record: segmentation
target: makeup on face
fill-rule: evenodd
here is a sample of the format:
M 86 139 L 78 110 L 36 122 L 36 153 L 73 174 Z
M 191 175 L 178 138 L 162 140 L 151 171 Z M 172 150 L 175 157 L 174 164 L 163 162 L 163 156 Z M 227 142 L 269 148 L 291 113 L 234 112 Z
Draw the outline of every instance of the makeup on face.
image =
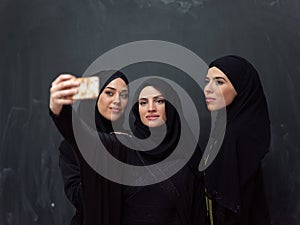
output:
M 114 121 L 118 120 L 123 114 L 127 105 L 128 101 L 128 89 L 126 84 L 121 78 L 117 78 L 117 79 L 112 80 L 104 89 L 100 95 L 97 104 L 99 112 L 103 117 L 109 120 Z
M 206 102 L 208 110 L 213 111 L 219 110 L 231 104 L 236 96 L 237 96 L 237 93 L 232 84 L 228 78 L 221 70 L 216 67 L 211 67 L 208 71 L 205 81 L 206 84 L 204 88 L 204 92 L 206 100 Z
M 161 92 L 156 89 L 152 86 L 146 86 L 141 92 L 139 96 L 139 112 L 141 120 L 143 124 L 149 127 L 156 127 L 160 126 L 166 122 L 167 118 L 166 119 L 165 104 L 165 99 Z

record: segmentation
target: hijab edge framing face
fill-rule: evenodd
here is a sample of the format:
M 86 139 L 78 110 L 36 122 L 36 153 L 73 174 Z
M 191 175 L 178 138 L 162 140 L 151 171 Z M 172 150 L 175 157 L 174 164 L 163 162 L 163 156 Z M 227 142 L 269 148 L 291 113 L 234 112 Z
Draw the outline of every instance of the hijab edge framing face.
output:
M 241 200 L 240 195 L 241 187 L 246 184 L 255 172 L 259 168 L 261 161 L 269 150 L 270 142 L 270 123 L 266 99 L 258 73 L 251 63 L 241 57 L 233 55 L 227 55 L 219 58 L 210 63 L 209 68 L 216 67 L 224 73 L 231 82 L 238 94 L 235 98 L 233 102 L 226 107 L 226 114 L 227 120 L 225 136 L 218 154 L 210 166 L 206 169 L 206 181 L 208 193 L 221 205 L 236 213 L 240 213 Z M 227 181 L 230 177 L 230 182 Z
M 166 123 L 167 119 L 166 115 L 165 102 L 165 98 L 163 94 L 157 89 L 152 85 L 147 85 L 140 91 L 138 99 L 139 108 L 139 112 L 140 118 L 142 122 L 145 126 L 152 127 L 158 127 Z
M 140 84 L 135 93 L 134 100 L 135 102 L 131 111 L 133 116 L 130 123 L 131 129 L 135 131 L 139 130 L 139 133 L 134 132 L 138 137 L 140 132 L 147 136 L 150 135 L 150 129 L 153 131 L 167 128 L 172 127 L 177 119 L 179 118 L 179 123 L 177 125 L 181 126 L 181 121 L 180 115 L 182 115 L 182 108 L 180 100 L 178 95 L 171 85 L 165 80 L 161 78 L 157 77 L 152 77 L 145 80 Z M 140 95 L 147 86 L 150 93 L 154 91 L 158 94 L 154 97 L 160 97 L 155 99 L 153 98 L 152 101 L 157 100 L 156 105 L 157 106 L 164 108 L 163 113 L 161 113 L 165 115 L 159 117 L 162 118 L 159 124 L 153 124 L 154 126 L 148 126 L 148 122 L 144 123 L 140 115 Z M 147 119 L 143 120 L 147 122 Z
M 230 80 L 225 73 L 224 73 L 218 68 L 214 66 L 210 68 L 209 68 L 205 81 L 206 84 L 204 88 L 205 98 L 208 110 L 211 111 L 216 111 L 226 107 L 232 103 L 237 95 L 237 93 L 235 89 Z
M 115 121 L 119 119 L 124 113 L 125 110 L 128 103 L 128 90 L 126 82 L 122 79 L 118 77 L 109 82 L 108 84 L 104 86 L 98 97 L 97 104 L 97 108 L 99 113 L 106 119 L 111 121 Z
M 132 108 L 131 113 L 130 127 L 134 136 L 138 139 L 148 141 L 147 146 L 157 146 L 155 147 L 146 148 L 149 150 L 142 153 L 161 160 L 170 154 L 176 147 L 180 138 L 182 121 L 180 117 L 182 111 L 180 102 L 176 92 L 164 79 L 154 78 L 150 78 L 141 83 L 135 94 L 134 99 L 134 104 Z M 155 126 L 148 126 L 148 122 L 143 123 L 142 119 L 140 115 L 140 103 L 147 100 L 144 98 L 140 99 L 142 90 L 145 90 L 145 87 L 152 87 L 147 90 L 151 92 L 155 90 L 155 94 L 151 97 L 158 97 L 150 100 L 151 102 L 156 101 L 156 107 L 159 106 L 162 111 L 164 115 L 165 120 L 161 119 L 158 123 L 152 125 Z M 144 111 L 147 113 L 147 110 Z M 162 115 L 159 116 L 162 118 Z
M 121 83 L 125 84 L 128 91 L 128 81 L 125 75 L 121 71 L 113 70 L 104 70 L 91 75 L 89 76 L 96 76 L 100 78 L 100 90 L 97 99 L 84 100 L 79 103 L 78 111 L 81 118 L 91 127 L 97 128 L 97 130 L 107 133 L 114 131 L 112 122 L 115 124 L 117 129 L 121 129 L 123 132 L 122 126 L 124 117 L 124 113 L 117 113 L 120 115 L 115 120 L 111 120 L 110 115 L 105 117 L 102 112 L 100 112 L 98 105 L 100 101 L 100 97 L 106 97 L 104 92 L 107 86 L 112 82 L 117 80 Z M 128 104 L 124 105 L 124 110 L 126 109 L 127 105 Z M 106 103 L 103 107 L 107 107 Z
M 227 121 L 229 122 L 233 120 L 238 117 L 245 116 L 252 121 L 256 123 L 255 117 L 260 118 L 265 118 L 265 121 L 262 119 L 263 124 L 269 124 L 270 122 L 268 113 L 267 104 L 261 81 L 259 75 L 257 71 L 251 63 L 245 59 L 239 56 L 233 55 L 229 55 L 218 58 L 209 64 L 209 68 L 217 68 L 225 74 L 230 81 L 237 93 L 232 103 L 227 105 L 226 109 L 227 113 Z

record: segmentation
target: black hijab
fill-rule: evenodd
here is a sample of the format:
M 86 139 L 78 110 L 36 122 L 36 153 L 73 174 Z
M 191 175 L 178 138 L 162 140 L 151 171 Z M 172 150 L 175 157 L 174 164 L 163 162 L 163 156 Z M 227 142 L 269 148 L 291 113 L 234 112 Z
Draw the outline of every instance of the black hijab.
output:
M 121 200 L 122 196 L 122 186 L 105 178 L 100 175 L 88 164 L 80 153 L 79 156 L 82 162 L 81 175 L 83 179 L 83 185 L 84 193 L 88 193 L 83 198 L 85 209 L 84 215 L 93 215 L 92 217 L 84 216 L 84 224 L 99 224 L 103 225 L 122 224 L 121 220 L 122 216 L 121 208 L 122 206 Z M 120 78 L 128 85 L 128 80 L 122 72 L 118 71 L 103 71 L 93 75 L 100 77 L 100 92 L 96 102 L 93 100 L 89 100 L 81 101 L 78 108 L 78 113 L 81 119 L 85 121 L 90 127 L 95 127 L 96 122 L 96 128 L 98 132 L 107 133 L 118 131 L 125 131 L 122 127 L 124 116 L 120 117 L 117 121 L 113 122 L 103 117 L 98 110 L 97 103 L 100 95 L 108 84 L 115 79 Z M 96 117 L 91 119 L 92 112 L 93 109 Z
M 144 156 L 148 155 L 156 158 L 161 160 L 168 156 L 176 146 L 179 139 L 181 126 L 180 121 L 179 115 L 176 109 L 181 108 L 179 100 L 173 89 L 166 83 L 161 80 L 153 78 L 142 83 L 136 93 L 137 96 L 133 99 L 137 100 L 132 109 L 132 112 L 134 116 L 134 122 L 132 121 L 130 125 L 134 136 L 144 140 L 150 136 L 149 141 L 154 145 L 159 145 L 156 148 L 149 151 L 144 152 Z M 166 116 L 167 120 L 165 124 L 158 127 L 150 128 L 142 123 L 139 112 L 139 106 L 138 97 L 142 90 L 147 86 L 151 86 L 160 92 L 161 92 L 165 100 L 165 106 Z M 173 92 L 174 99 L 173 104 L 177 105 L 171 105 L 170 98 Z M 164 136 L 164 139 L 162 140 L 161 136 Z
M 158 89 L 164 96 L 166 100 L 166 107 L 167 121 L 166 125 L 153 130 L 142 125 L 138 111 L 138 104 L 134 105 L 131 115 L 134 119 L 131 127 L 134 134 L 143 140 L 150 136 L 150 132 L 155 133 L 149 140 L 157 144 L 162 133 L 166 134 L 161 142 L 155 148 L 140 154 L 142 161 L 150 164 L 157 160 L 162 160 L 178 148 L 182 150 L 180 154 L 176 154 L 176 159 L 190 157 L 194 151 L 197 145 L 193 135 L 189 132 L 188 127 L 183 115 L 178 95 L 167 83 L 160 79 L 149 79 L 146 83 L 142 84 L 140 88 L 137 92 L 138 96 L 143 87 L 150 85 Z M 83 167 L 84 185 L 84 193 L 88 194 L 84 196 L 85 216 L 85 224 L 100 224 L 105 225 L 118 224 L 122 224 L 123 212 L 123 185 L 112 182 L 99 175 L 86 163 L 82 163 Z M 183 176 L 175 176 L 171 177 L 176 187 L 178 182 L 179 193 L 181 193 L 182 202 L 189 202 L 191 198 L 185 186 L 181 185 L 182 179 L 179 179 Z M 132 155 L 134 159 L 137 154 L 129 154 L 130 149 L 124 148 L 120 145 L 115 147 L 117 151 L 118 146 L 121 154 Z M 182 207 L 187 211 L 186 215 L 191 215 L 188 207 Z M 134 149 L 141 149 L 135 141 L 130 138 L 139 148 Z M 193 183 L 195 180 L 193 179 L 189 182 Z M 139 145 L 142 147 L 148 147 L 144 145 Z M 181 138 L 186 140 L 181 142 Z M 110 148 L 115 148 L 111 144 Z M 185 132 L 182 132 L 183 128 Z
M 140 152 L 144 162 L 148 162 L 146 164 L 159 162 L 167 157 L 174 152 L 175 148 L 186 149 L 182 151 L 175 157 L 185 159 L 192 157 L 190 152 L 199 151 L 196 141 L 184 117 L 180 99 L 176 91 L 167 82 L 162 79 L 156 78 L 150 78 L 141 84 L 136 93 L 134 100 L 136 101 L 131 111 L 130 120 L 130 125 L 133 135 L 142 140 L 147 139 L 147 141 L 140 145 L 143 149 L 143 145 L 152 146 L 157 146 L 149 151 Z M 148 86 L 152 86 L 162 94 L 165 100 L 165 108 L 167 120 L 165 124 L 158 127 L 150 128 L 142 123 L 139 112 L 139 106 L 138 97 L 142 90 Z
M 106 70 L 108 71 L 102 71 L 97 73 L 91 76 L 98 76 L 100 81 L 100 91 L 97 100 L 87 100 L 81 101 L 78 108 L 79 108 L 78 113 L 83 120 L 89 125 L 92 126 L 92 122 L 96 124 L 96 127 L 99 132 L 109 133 L 115 131 L 113 130 L 119 131 L 123 131 L 123 127 L 122 127 L 124 120 L 124 115 L 123 115 L 117 120 L 113 122 L 112 121 L 107 119 L 101 115 L 98 109 L 97 103 L 101 94 L 109 83 L 118 78 L 121 78 L 128 86 L 128 81 L 125 75 L 120 71 L 110 70 Z M 88 116 L 88 111 L 89 109 L 93 109 L 94 107 L 95 111 L 95 119 L 94 122 L 90 116 Z
M 174 193 L 176 193 L 175 205 L 180 221 L 184 224 L 200 224 L 205 217 L 201 212 L 203 212 L 202 199 L 202 177 L 197 168 L 200 160 L 198 160 L 201 153 L 194 135 L 191 130 L 184 116 L 180 98 L 175 90 L 164 79 L 156 78 L 150 78 L 141 84 L 137 91 L 134 99 L 136 102 L 131 111 L 130 125 L 133 135 L 141 140 L 148 140 L 140 144 L 140 148 L 148 147 L 154 144 L 156 147 L 148 151 L 138 152 L 140 158 L 144 165 L 157 163 L 163 160 L 169 161 L 168 170 L 176 170 L 176 173 L 169 178 L 157 184 L 162 191 L 165 190 L 170 201 L 174 200 Z M 139 105 L 138 98 L 142 90 L 150 85 L 161 93 L 165 100 L 166 124 L 154 128 L 150 128 L 142 123 L 139 111 Z
M 255 68 L 245 59 L 238 56 L 229 55 L 219 58 L 210 63 L 209 68 L 216 67 L 222 71 L 229 79 L 235 88 L 237 95 L 231 104 L 226 107 L 227 119 L 225 135 L 223 142 L 217 156 L 209 167 L 205 170 L 206 187 L 209 194 L 224 207 L 236 213 L 240 213 L 240 191 L 258 168 L 262 159 L 269 150 L 270 140 L 270 123 L 266 99 L 263 90 L 259 76 Z M 216 134 L 219 127 L 218 122 L 220 121 L 217 117 L 222 117 L 221 113 L 217 111 L 217 116 L 215 130 L 211 133 Z M 215 138 L 218 139 L 218 134 Z

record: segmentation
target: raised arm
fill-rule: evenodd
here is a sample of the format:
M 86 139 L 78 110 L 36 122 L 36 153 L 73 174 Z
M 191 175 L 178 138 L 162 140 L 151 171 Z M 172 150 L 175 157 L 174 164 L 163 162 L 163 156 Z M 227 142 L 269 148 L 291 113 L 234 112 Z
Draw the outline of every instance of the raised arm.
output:
M 62 74 L 53 81 L 52 86 L 50 90 L 50 98 L 49 102 L 50 114 L 57 128 L 70 145 L 71 144 L 75 151 L 81 155 L 83 152 L 79 151 L 84 151 L 84 155 L 85 161 L 89 159 L 93 161 L 98 160 L 94 158 L 94 157 L 97 152 L 104 147 L 113 155 L 119 159 L 119 148 L 120 144 L 116 138 L 115 135 L 98 132 L 93 128 L 86 124 L 80 117 L 77 112 L 73 110 L 71 105 L 74 101 L 72 98 L 74 94 L 76 94 L 79 83 L 75 81 L 74 76 L 67 74 Z M 79 149 L 78 143 L 81 143 L 80 147 L 84 149 Z M 77 130 L 75 134 L 73 128 Z
M 53 114 L 57 116 L 60 114 L 63 107 L 63 105 L 69 105 L 73 103 L 74 102 L 73 97 L 73 95 L 77 93 L 80 82 L 75 80 L 76 77 L 70 74 L 60 74 L 52 83 L 50 90 L 50 96 L 49 107 Z

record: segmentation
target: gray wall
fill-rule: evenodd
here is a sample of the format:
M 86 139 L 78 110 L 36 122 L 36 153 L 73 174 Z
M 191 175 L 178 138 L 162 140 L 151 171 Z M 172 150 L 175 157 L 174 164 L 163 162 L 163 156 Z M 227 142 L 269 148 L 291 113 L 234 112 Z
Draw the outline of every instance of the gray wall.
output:
M 117 46 L 128 42 L 146 39 L 158 39 L 177 43 L 191 49 L 207 62 L 223 54 L 238 54 L 247 58 L 254 64 L 260 73 L 267 97 L 272 121 L 272 144 L 270 152 L 264 162 L 266 188 L 272 216 L 272 224 L 281 225 L 293 225 L 300 224 L 300 120 L 298 116 L 300 112 L 298 83 L 300 83 L 300 1 L 294 0 L 164 0 L 38 0 L 0 0 L 0 72 L 1 76 L 0 89 L 0 147 L 0 225 L 8 224 L 29 225 L 68 224 L 73 209 L 64 196 L 57 159 L 57 149 L 60 138 L 48 115 L 48 100 L 50 83 L 60 72 L 69 72 L 81 75 L 92 62 L 103 53 Z

